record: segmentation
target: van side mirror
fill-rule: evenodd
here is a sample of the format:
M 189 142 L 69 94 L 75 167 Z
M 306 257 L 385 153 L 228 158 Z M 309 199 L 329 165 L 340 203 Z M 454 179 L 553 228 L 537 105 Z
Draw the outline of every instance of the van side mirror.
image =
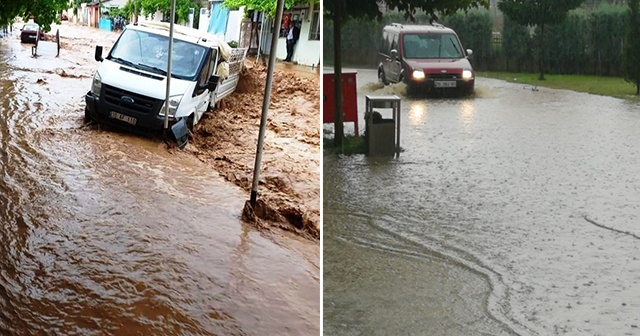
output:
M 467 58 L 471 59 L 473 52 L 471 49 L 466 49 L 467 57 Z
M 102 52 L 103 54 L 103 47 L 98 45 L 96 45 L 95 53 L 94 57 L 96 61 L 101 62 L 103 61 Z
M 390 57 L 391 55 L 392 60 L 396 60 L 397 58 L 397 51 L 396 49 L 392 49 L 390 52 Z
M 209 80 L 207 86 L 208 90 L 212 92 L 216 89 L 219 82 L 219 76 L 215 75 L 212 75 Z

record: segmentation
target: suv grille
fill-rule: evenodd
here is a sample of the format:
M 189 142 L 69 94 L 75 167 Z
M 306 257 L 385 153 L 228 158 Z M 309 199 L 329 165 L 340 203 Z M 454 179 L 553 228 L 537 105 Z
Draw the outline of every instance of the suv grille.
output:
M 103 94 L 104 100 L 111 109 L 124 112 L 128 114 L 157 114 L 161 107 L 163 100 L 151 98 L 149 97 L 103 84 Z M 127 102 L 122 98 L 126 96 L 132 98 L 134 102 L 130 103 Z

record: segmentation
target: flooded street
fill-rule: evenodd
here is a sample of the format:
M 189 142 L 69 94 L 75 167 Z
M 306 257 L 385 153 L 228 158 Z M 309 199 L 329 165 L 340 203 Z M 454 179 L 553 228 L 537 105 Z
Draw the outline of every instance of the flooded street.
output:
M 88 28 L 62 26 L 63 49 L 58 60 L 52 56 L 31 57 L 30 45 L 20 45 L 15 28 L 13 37 L 0 40 L 0 239 L 0 335 L 312 335 L 320 332 L 319 244 L 288 234 L 261 233 L 240 219 L 247 193 L 222 178 L 206 164 L 188 152 L 167 149 L 162 141 L 83 125 L 84 94 L 88 91 L 96 64 L 92 59 L 95 43 L 111 46 L 117 35 Z
M 444 99 L 430 98 L 406 99 L 402 85 L 379 87 L 374 70 L 358 70 L 360 128 L 363 133 L 365 95 L 398 94 L 402 96 L 401 155 L 396 159 L 325 155 L 323 165 L 323 250 L 324 332 L 329 335 L 377 335 L 400 334 L 458 335 L 640 335 L 640 174 L 640 105 L 618 99 L 477 78 L 474 98 Z

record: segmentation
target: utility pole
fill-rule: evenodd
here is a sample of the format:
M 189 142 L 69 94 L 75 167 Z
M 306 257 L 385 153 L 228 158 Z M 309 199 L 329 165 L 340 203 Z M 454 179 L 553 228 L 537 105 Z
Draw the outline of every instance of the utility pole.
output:
M 255 209 L 257 198 L 257 192 L 263 147 L 264 136 L 266 128 L 268 110 L 270 103 L 270 98 L 274 66 L 275 66 L 277 47 L 279 26 L 282 19 L 282 15 L 284 4 L 284 0 L 278 0 L 277 3 L 276 15 L 272 32 L 271 50 L 270 52 L 266 83 L 262 109 L 262 113 L 257 148 L 252 187 L 250 198 L 250 205 Z

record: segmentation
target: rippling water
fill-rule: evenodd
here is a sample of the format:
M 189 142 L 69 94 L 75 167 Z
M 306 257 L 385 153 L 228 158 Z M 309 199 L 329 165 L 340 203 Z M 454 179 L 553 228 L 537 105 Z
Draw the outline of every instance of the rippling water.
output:
M 400 322 L 405 328 L 425 331 L 433 335 L 503 334 L 540 335 L 562 334 L 640 335 L 640 296 L 636 289 L 640 280 L 640 261 L 637 256 L 640 210 L 640 179 L 635 170 L 640 164 L 640 107 L 637 103 L 561 90 L 535 89 L 526 86 L 479 78 L 475 97 L 467 99 L 406 99 L 402 100 L 402 153 L 398 159 L 389 160 L 361 157 L 324 157 L 325 317 L 332 312 L 343 316 L 324 322 L 329 331 L 347 318 L 356 335 L 361 330 L 384 330 L 385 326 Z M 329 261 L 350 255 L 359 255 L 354 264 L 359 279 L 370 279 L 377 286 L 411 287 L 411 295 L 379 297 L 367 294 L 377 293 L 373 284 L 353 285 L 354 273 L 334 272 Z M 477 283 L 481 282 L 462 296 L 474 295 L 483 308 L 475 324 L 468 321 L 461 298 L 441 293 L 459 293 L 451 287 Z M 374 85 L 375 71 L 361 70 L 357 79 L 362 90 L 358 101 L 363 110 L 365 94 L 389 93 L 393 86 L 380 90 Z M 354 297 L 365 299 L 363 306 L 384 305 L 384 312 L 355 310 Z M 422 323 L 421 319 L 444 314 L 445 325 Z M 450 267 L 460 268 L 458 276 L 430 270 Z M 417 302 L 427 302 L 429 296 L 440 303 L 415 309 Z M 395 259 L 402 261 L 384 267 L 380 265 Z
M 64 60 L 26 57 L 29 48 L 14 41 L 0 41 L 0 303 L 0 335 L 184 335 L 315 334 L 319 333 L 319 271 L 317 246 L 293 237 L 267 237 L 242 223 L 239 216 L 247 195 L 225 182 L 209 167 L 183 152 L 169 153 L 160 141 L 82 126 L 83 97 L 90 85 L 90 78 L 63 78 L 49 67 L 68 67 Z

